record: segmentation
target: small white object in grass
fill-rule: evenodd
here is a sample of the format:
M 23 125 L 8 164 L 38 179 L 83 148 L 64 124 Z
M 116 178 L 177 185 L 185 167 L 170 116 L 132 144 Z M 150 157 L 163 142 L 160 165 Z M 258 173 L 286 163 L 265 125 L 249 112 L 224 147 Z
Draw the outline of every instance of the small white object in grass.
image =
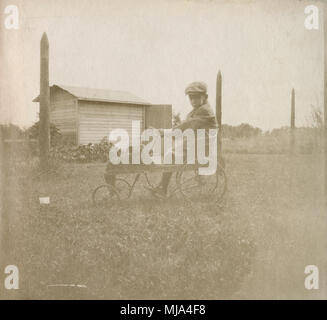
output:
M 40 204 L 49 204 L 50 202 L 50 197 L 41 197 L 39 198 Z

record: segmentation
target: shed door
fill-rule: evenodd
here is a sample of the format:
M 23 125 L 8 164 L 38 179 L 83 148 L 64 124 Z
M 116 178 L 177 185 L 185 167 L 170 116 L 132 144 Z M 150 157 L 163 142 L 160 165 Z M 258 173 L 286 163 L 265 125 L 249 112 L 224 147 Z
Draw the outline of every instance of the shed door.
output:
M 153 105 L 147 106 L 145 108 L 145 127 L 147 128 L 151 127 L 158 128 L 172 128 L 172 105 L 155 104 L 157 105 Z
M 141 132 L 143 131 L 144 125 L 143 116 L 144 106 L 126 105 L 120 104 L 98 103 L 94 102 L 80 101 L 79 104 L 79 144 L 97 143 L 101 141 L 104 137 L 108 137 L 111 130 L 118 128 L 126 129 L 131 139 L 132 131 L 132 121 L 136 120 L 140 121 Z

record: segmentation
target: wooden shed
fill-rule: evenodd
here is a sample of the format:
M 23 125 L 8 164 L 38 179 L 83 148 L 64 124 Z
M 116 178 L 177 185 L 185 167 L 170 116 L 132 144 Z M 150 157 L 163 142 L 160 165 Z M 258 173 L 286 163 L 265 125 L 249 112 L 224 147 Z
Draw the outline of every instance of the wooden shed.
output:
M 50 87 L 50 122 L 56 125 L 60 130 L 63 136 L 77 145 L 100 142 L 104 137 L 108 137 L 109 132 L 116 128 L 124 128 L 131 136 L 132 130 L 132 120 L 139 120 L 141 123 L 141 131 L 148 127 L 165 128 L 171 128 L 172 124 L 172 105 L 158 105 L 152 104 L 128 92 L 67 86 L 59 85 L 54 85 Z M 39 102 L 39 96 L 32 101 Z

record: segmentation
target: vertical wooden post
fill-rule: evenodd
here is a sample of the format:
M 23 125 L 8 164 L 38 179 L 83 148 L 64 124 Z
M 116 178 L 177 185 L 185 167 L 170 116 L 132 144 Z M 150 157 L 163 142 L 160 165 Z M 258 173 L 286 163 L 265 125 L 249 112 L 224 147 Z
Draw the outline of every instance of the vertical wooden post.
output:
M 39 140 L 40 162 L 41 170 L 47 170 L 48 168 L 49 155 L 50 143 L 50 130 L 49 109 L 50 101 L 49 78 L 49 44 L 48 39 L 46 33 L 43 33 L 40 44 L 40 110 L 39 133 Z
M 323 7 L 324 15 L 324 152 L 325 172 L 325 203 L 327 207 L 327 4 L 325 3 Z
M 222 157 L 222 76 L 220 70 L 217 75 L 216 86 L 216 115 L 218 126 L 217 149 L 217 151 L 218 159 Z
M 1 261 L 5 258 L 3 255 L 3 251 L 5 247 L 4 240 L 5 242 L 5 236 L 4 236 L 6 232 L 4 224 L 5 218 L 5 205 L 4 207 L 5 195 L 4 191 L 5 189 L 6 183 L 5 178 L 6 180 L 5 163 L 5 152 L 4 148 L 5 148 L 4 138 L 2 134 L 2 130 L 0 126 L 0 257 Z
M 8 209 L 6 204 L 8 203 L 8 195 L 7 191 L 8 184 L 7 177 L 9 169 L 9 160 L 10 162 L 7 146 L 5 142 L 5 138 L 1 129 L 0 130 L 0 266 L 3 267 L 1 261 L 6 261 L 8 253 L 9 241 L 9 232 L 8 213 Z
M 291 112 L 290 131 L 290 149 L 291 153 L 294 153 L 295 145 L 295 92 L 293 87 L 291 94 Z

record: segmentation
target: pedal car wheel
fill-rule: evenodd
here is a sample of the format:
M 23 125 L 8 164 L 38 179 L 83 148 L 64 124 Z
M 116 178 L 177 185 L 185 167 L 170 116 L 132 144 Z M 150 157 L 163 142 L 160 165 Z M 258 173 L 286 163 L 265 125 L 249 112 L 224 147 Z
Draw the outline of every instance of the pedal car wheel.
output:
M 118 192 L 120 200 L 124 200 L 129 198 L 131 194 L 131 186 L 125 179 L 117 178 L 116 177 L 114 187 L 117 192 Z
M 158 186 L 161 180 L 162 173 L 155 172 L 153 173 L 148 173 L 144 172 L 144 175 L 146 179 L 147 183 L 149 187 L 154 188 Z
M 94 205 L 107 205 L 114 200 L 119 200 L 120 198 L 119 194 L 115 188 L 108 184 L 103 185 L 99 186 L 93 191 L 92 198 Z
M 223 169 L 218 166 L 216 173 L 209 175 L 199 175 L 198 169 L 192 170 L 188 170 L 185 165 L 179 172 L 176 180 L 178 188 L 180 192 L 185 199 L 189 201 L 217 201 L 221 199 L 224 194 L 226 190 L 226 177 Z

